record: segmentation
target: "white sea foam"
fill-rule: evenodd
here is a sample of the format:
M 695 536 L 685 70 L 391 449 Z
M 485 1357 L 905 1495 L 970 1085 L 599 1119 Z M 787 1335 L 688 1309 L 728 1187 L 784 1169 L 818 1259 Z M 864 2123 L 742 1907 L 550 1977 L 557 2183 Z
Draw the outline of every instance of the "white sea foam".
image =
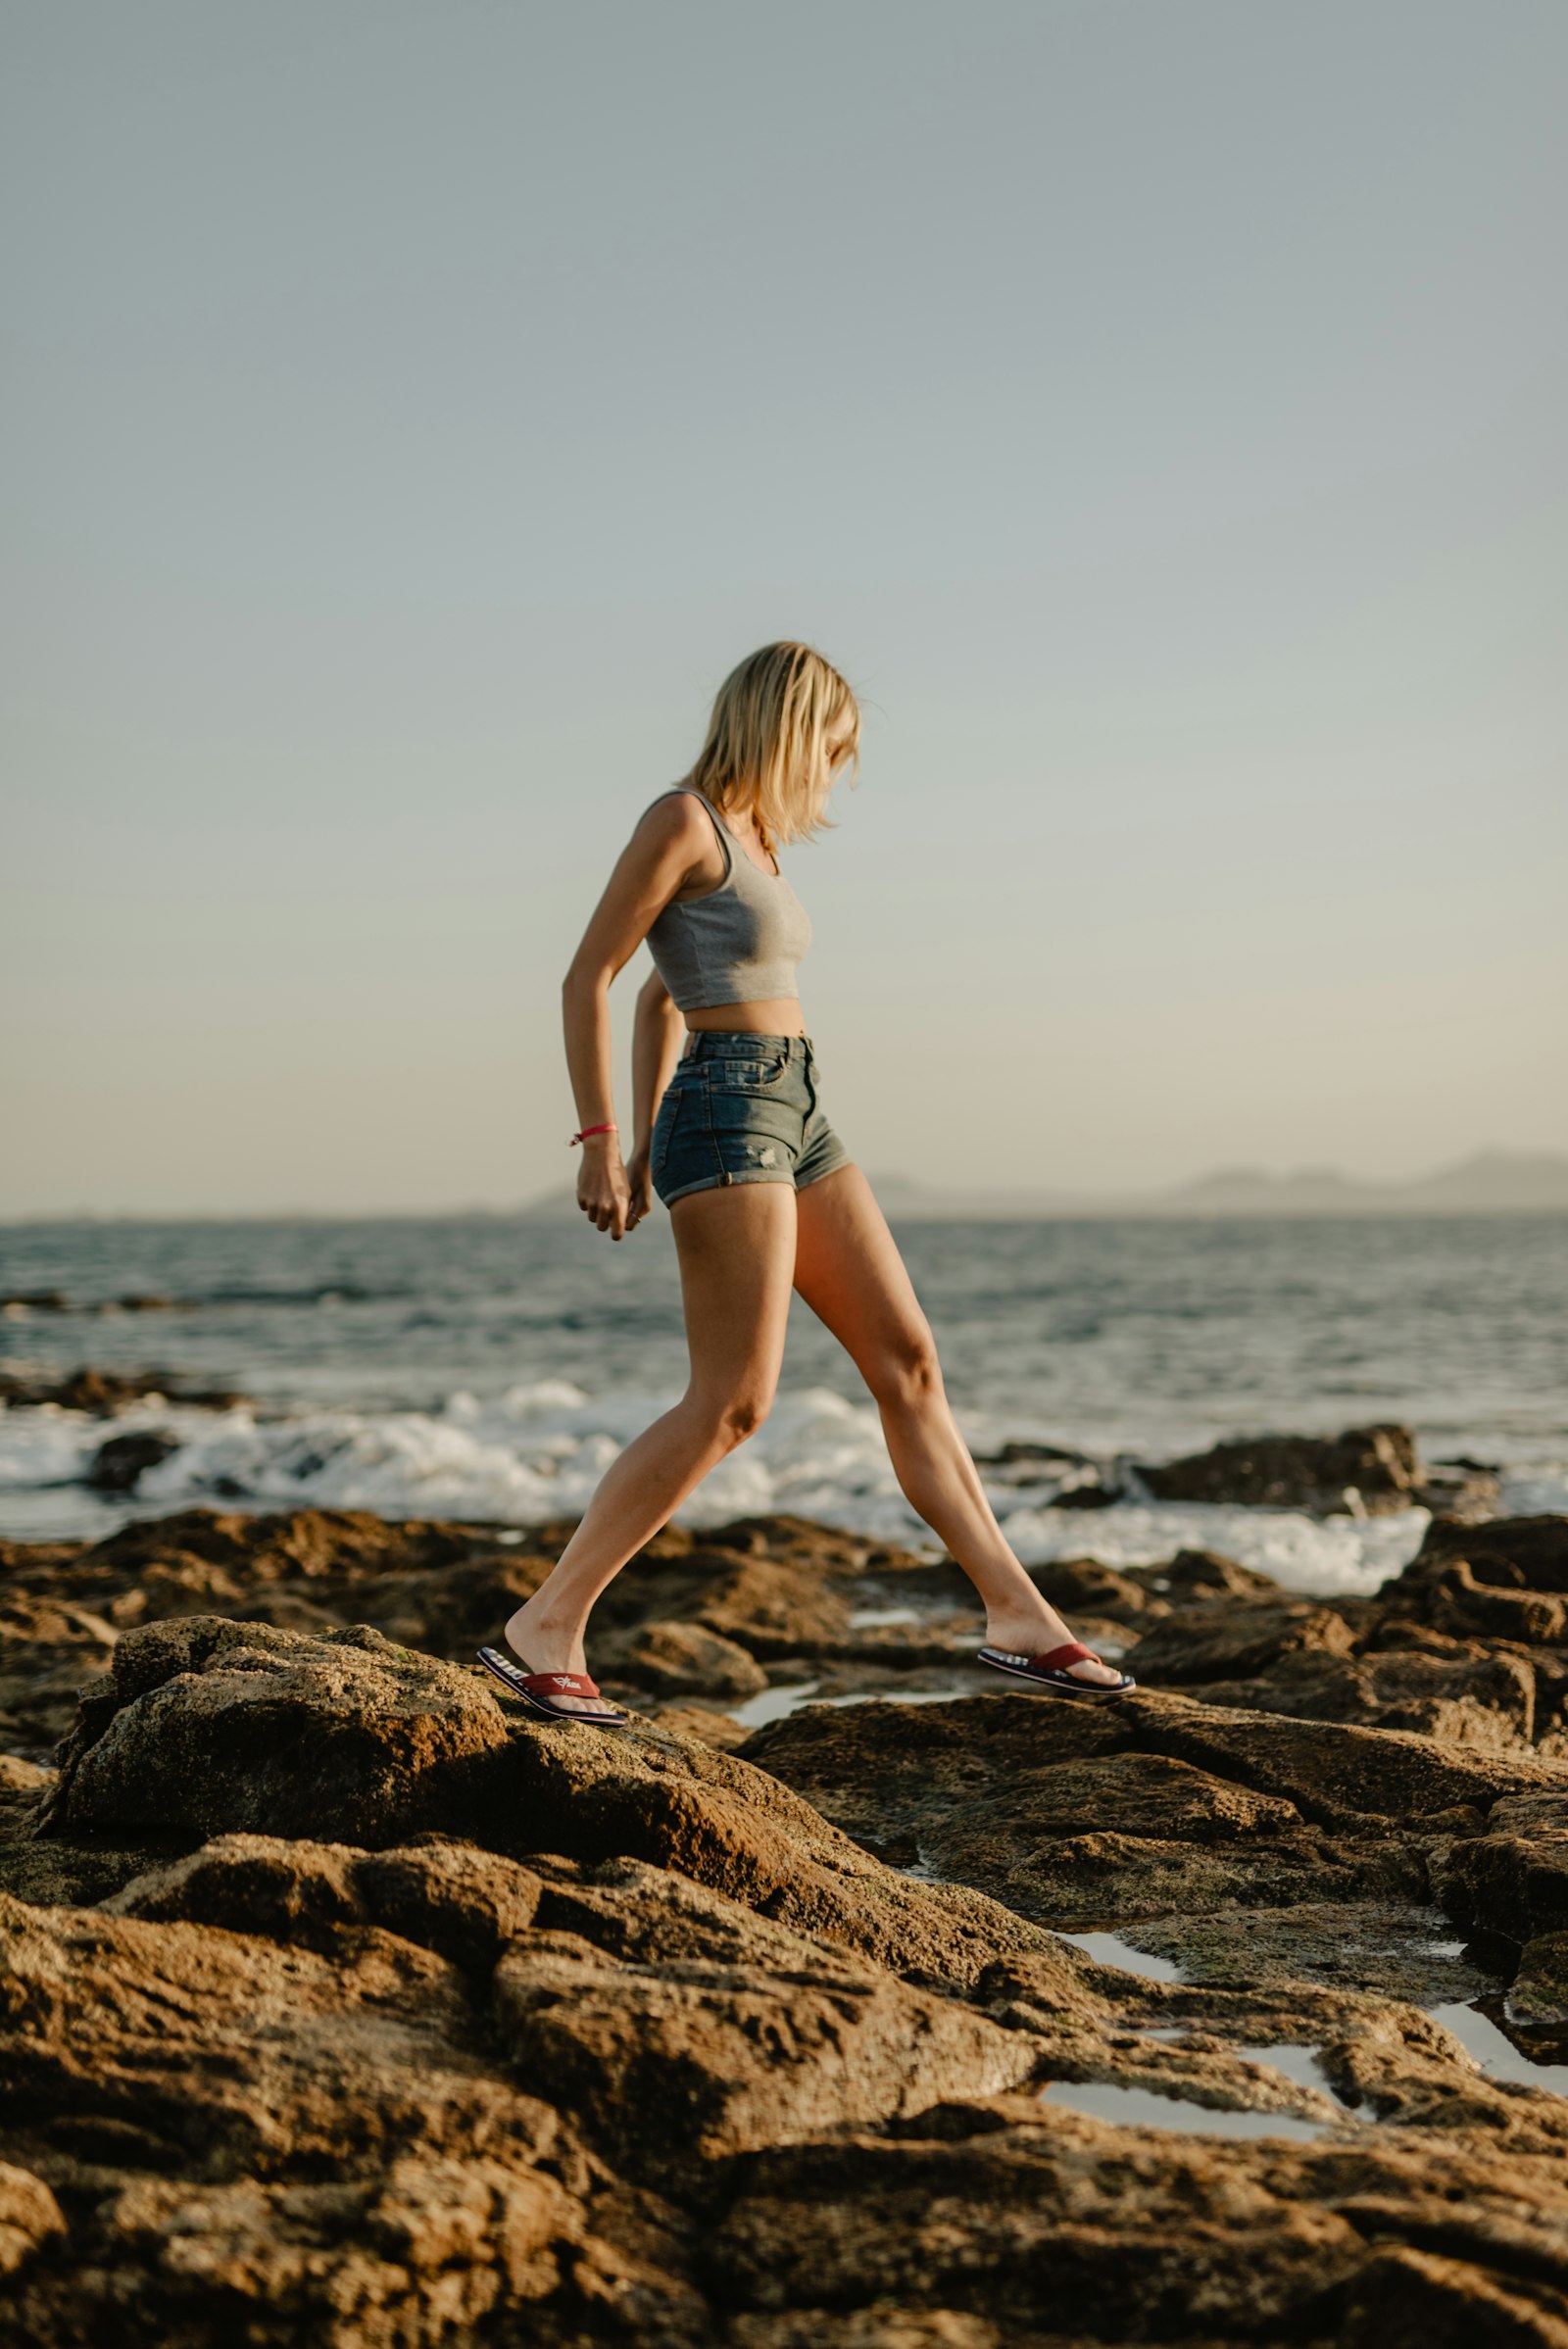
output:
M 672 1394 L 626 1388 L 594 1396 L 564 1379 L 521 1383 L 486 1400 L 462 1388 L 439 1410 L 309 1408 L 270 1417 L 243 1406 L 223 1413 L 145 1399 L 107 1422 L 52 1405 L 0 1407 L 0 1486 L 18 1496 L 53 1487 L 51 1513 L 24 1512 L 29 1532 L 102 1531 L 104 1508 L 78 1483 L 106 1437 L 158 1426 L 179 1437 L 179 1448 L 141 1476 L 132 1505 L 139 1516 L 194 1505 L 273 1508 L 308 1503 L 386 1514 L 497 1520 L 522 1526 L 578 1515 L 619 1448 L 675 1399 Z M 1116 1565 L 1159 1563 L 1183 1547 L 1214 1549 L 1262 1570 L 1292 1589 L 1328 1593 L 1369 1592 L 1414 1555 L 1428 1519 L 1421 1509 L 1370 1520 L 1315 1519 L 1294 1512 L 1176 1503 L 1125 1503 L 1094 1511 L 1054 1509 L 1050 1482 L 1022 1489 L 996 1484 L 991 1495 L 1009 1539 L 1026 1564 L 1074 1555 Z M 818 1386 L 783 1392 L 760 1431 L 708 1478 L 677 1515 L 694 1529 L 757 1513 L 789 1512 L 936 1555 L 938 1544 L 898 1490 L 875 1409 Z M 1532 1500 L 1507 1493 L 1508 1506 L 1551 1506 L 1564 1481 L 1545 1465 L 1525 1479 Z
M 1118 1505 L 1089 1514 L 1042 1508 L 1017 1510 L 1002 1519 L 1010 1543 L 1027 1565 L 1066 1556 L 1088 1558 L 1111 1566 L 1149 1565 L 1167 1560 L 1183 1548 L 1213 1550 L 1269 1575 L 1290 1590 L 1325 1594 L 1369 1593 L 1413 1558 L 1430 1519 L 1424 1508 L 1364 1520 L 1339 1517 L 1318 1520 L 1298 1512 L 1210 1504 L 1157 1503 Z

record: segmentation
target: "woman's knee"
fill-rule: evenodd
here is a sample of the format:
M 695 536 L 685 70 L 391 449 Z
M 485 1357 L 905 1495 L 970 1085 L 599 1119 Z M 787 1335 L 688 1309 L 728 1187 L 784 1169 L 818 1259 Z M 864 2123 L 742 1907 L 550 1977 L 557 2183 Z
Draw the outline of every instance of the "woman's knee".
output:
M 915 1408 L 943 1394 L 943 1378 L 936 1346 L 929 1328 L 922 1325 L 900 1332 L 896 1338 L 881 1347 L 867 1374 L 867 1382 L 877 1403 Z
M 741 1387 L 728 1395 L 696 1399 L 692 1406 L 701 1421 L 706 1438 L 716 1448 L 723 1451 L 733 1450 L 757 1432 L 766 1420 L 772 1402 L 772 1392 L 760 1387 Z

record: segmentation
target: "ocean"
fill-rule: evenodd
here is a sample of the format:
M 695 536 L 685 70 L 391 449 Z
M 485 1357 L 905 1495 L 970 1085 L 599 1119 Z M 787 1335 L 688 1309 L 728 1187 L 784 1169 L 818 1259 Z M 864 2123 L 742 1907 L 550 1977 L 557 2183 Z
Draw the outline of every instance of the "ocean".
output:
M 149 1368 L 245 1392 L 252 1404 L 220 1411 L 144 1399 L 111 1424 L 55 1406 L 0 1405 L 0 1531 L 17 1538 L 97 1537 L 124 1521 L 197 1504 L 248 1510 L 313 1504 L 527 1524 L 576 1515 L 618 1446 L 680 1393 L 686 1364 L 673 1243 L 661 1215 L 620 1246 L 567 1220 L 475 1217 L 42 1222 L 0 1229 L 0 1293 L 63 1291 L 69 1311 L 11 1306 L 0 1317 L 0 1367 L 13 1372 Z M 1098 1461 L 1167 1458 L 1242 1433 L 1328 1433 L 1375 1419 L 1412 1422 L 1429 1460 L 1465 1457 L 1498 1466 L 1508 1513 L 1568 1508 L 1568 1218 L 895 1223 L 896 1233 L 936 1334 L 957 1418 L 977 1454 L 1013 1441 L 1062 1444 Z M 1151 1563 L 1185 1545 L 1220 1548 L 1302 1590 L 1369 1590 L 1414 1553 L 1426 1513 L 1365 1519 L 1132 1500 L 1093 1512 L 1053 1507 L 1057 1469 L 987 1472 L 997 1512 L 1026 1563 L 1066 1555 Z M 779 1509 L 935 1550 L 893 1480 L 875 1410 L 838 1346 L 796 1299 L 778 1400 L 766 1425 L 694 1494 L 679 1516 L 692 1526 Z M 98 1496 L 79 1480 L 106 1434 L 167 1426 L 181 1442 L 126 1497 Z M 115 1300 L 149 1292 L 173 1300 L 170 1310 L 128 1310 Z

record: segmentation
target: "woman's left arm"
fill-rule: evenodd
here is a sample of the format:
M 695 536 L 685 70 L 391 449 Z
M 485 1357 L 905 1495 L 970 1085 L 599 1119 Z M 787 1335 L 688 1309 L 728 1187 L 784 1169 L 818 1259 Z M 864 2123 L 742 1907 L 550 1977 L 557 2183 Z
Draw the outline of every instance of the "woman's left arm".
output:
M 625 1163 L 632 1198 L 628 1231 L 651 1210 L 650 1154 L 653 1126 L 679 1053 L 684 1024 L 657 970 L 651 973 L 636 997 L 632 1046 L 633 1148 Z

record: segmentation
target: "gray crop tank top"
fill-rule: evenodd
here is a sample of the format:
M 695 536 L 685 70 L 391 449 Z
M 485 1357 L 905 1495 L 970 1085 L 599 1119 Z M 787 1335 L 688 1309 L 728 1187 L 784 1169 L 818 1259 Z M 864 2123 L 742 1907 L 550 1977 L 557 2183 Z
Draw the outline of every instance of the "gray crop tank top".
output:
M 739 1002 L 798 998 L 797 967 L 812 937 L 810 919 L 781 871 L 776 875 L 763 872 L 738 844 L 710 801 L 692 786 L 678 786 L 673 789 L 698 799 L 714 824 L 725 856 L 725 880 L 703 897 L 666 905 L 646 934 L 655 964 L 674 1004 L 682 1011 Z

